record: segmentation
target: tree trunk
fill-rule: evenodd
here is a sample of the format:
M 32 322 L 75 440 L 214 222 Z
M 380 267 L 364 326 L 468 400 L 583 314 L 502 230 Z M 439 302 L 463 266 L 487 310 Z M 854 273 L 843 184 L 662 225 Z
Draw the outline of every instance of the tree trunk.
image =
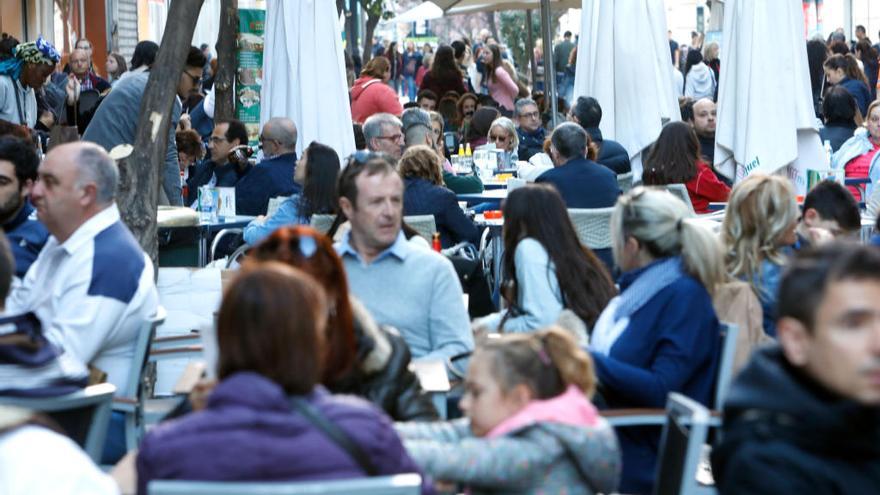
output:
M 133 152 L 128 158 L 120 162 L 120 186 L 118 201 L 122 219 L 154 262 L 154 267 L 158 268 L 158 246 L 156 218 L 160 184 L 163 179 L 173 105 L 177 95 L 177 89 L 203 0 L 173 1 L 170 7 L 161 45 L 151 70 L 142 102 Z
M 485 15 L 488 26 L 493 38 L 500 43 L 500 38 L 498 34 L 497 26 L 495 20 L 495 12 L 486 12 Z
M 234 117 L 235 110 L 234 80 L 237 70 L 237 63 L 235 53 L 235 42 L 238 30 L 239 19 L 238 14 L 238 0 L 221 0 L 221 11 L 219 35 L 216 47 L 218 57 L 217 72 L 214 83 L 215 93 L 215 112 L 214 117 L 215 121 L 227 120 Z
M 364 67 L 369 62 L 372 57 L 374 32 L 379 20 L 379 16 L 373 16 L 368 13 L 364 41 L 364 47 L 362 57 Z

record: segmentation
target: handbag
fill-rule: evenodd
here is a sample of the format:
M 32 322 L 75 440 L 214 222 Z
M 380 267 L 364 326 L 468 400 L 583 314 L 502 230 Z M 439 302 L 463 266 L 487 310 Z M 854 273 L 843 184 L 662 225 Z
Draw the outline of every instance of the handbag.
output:
M 328 437 L 334 443 L 345 451 L 361 468 L 368 476 L 375 476 L 379 474 L 379 471 L 359 445 L 354 442 L 349 435 L 338 426 L 325 418 L 319 411 L 306 401 L 300 397 L 290 397 L 290 404 L 292 408 Z

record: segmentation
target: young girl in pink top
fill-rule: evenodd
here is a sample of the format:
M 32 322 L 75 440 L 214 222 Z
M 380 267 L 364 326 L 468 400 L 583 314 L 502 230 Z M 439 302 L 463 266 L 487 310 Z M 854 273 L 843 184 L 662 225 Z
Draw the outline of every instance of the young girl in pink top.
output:
M 556 326 L 533 333 L 511 334 L 486 340 L 472 356 L 461 407 L 468 418 L 448 422 L 426 423 L 398 423 L 396 427 L 408 451 L 419 466 L 436 480 L 463 485 L 472 494 L 485 492 L 519 494 L 555 493 L 580 494 L 608 493 L 616 491 L 621 467 L 620 454 L 614 432 L 589 400 L 595 385 L 592 361 L 569 333 Z
M 504 108 L 512 112 L 514 109 L 514 103 L 519 91 L 518 86 L 511 76 L 503 66 L 503 62 L 498 45 L 492 44 L 482 50 L 482 60 L 485 66 L 486 74 L 490 96 Z

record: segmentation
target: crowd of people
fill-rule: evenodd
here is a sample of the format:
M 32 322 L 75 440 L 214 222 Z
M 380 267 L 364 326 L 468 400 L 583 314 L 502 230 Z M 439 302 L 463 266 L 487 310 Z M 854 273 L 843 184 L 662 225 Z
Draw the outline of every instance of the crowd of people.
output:
M 503 48 L 487 33 L 434 46 L 379 44 L 371 59 L 349 79 L 356 152 L 346 158 L 322 142 L 298 143 L 298 124 L 281 116 L 265 122 L 253 149 L 245 125 L 235 119 L 215 119 L 208 47 L 190 47 L 176 90 L 160 202 L 198 209 L 203 187 L 234 187 L 237 213 L 254 217 L 242 235 L 249 249 L 225 290 L 216 315 L 217 380 L 201 382 L 167 418 L 149 430 L 135 454 L 136 492 L 145 495 L 152 480 L 256 481 L 323 480 L 420 473 L 423 493 L 654 493 L 661 427 L 611 427 L 604 414 L 612 409 L 663 408 L 672 391 L 714 408 L 725 323 L 738 325 L 734 379 L 724 405 L 723 424 L 711 457 L 715 485 L 721 493 L 871 493 L 880 483 L 880 254 L 875 246 L 859 245 L 861 191 L 825 179 L 800 199 L 785 176 L 753 174 L 736 183 L 713 166 L 719 50 L 696 34 L 686 52 L 670 39 L 670 55 L 681 93 L 682 121 L 668 122 L 644 155 L 642 184 L 621 187 L 631 175 L 630 154 L 618 143 L 601 135 L 602 106 L 592 96 L 572 94 L 576 46 L 569 32 L 546 55 L 560 81 L 560 124 L 552 128 L 545 95 L 517 74 Z M 0 264 L 0 395 L 60 395 L 103 380 L 122 389 L 133 365 L 136 337 L 159 304 L 153 262 L 119 218 L 119 169 L 106 150 L 132 142 L 157 45 L 142 41 L 130 64 L 111 54 L 104 72 L 94 68 L 89 40 L 79 40 L 62 70 L 62 56 L 43 38 L 23 44 L 3 38 L 0 49 Z M 119 488 L 41 414 L 0 405 L 0 493 L 116 493 Z M 824 73 L 818 106 L 836 165 L 851 176 L 872 176 L 880 137 L 880 105 L 862 79 L 876 67 L 876 50 L 862 38 L 844 55 L 834 35 L 817 63 Z M 478 244 L 484 227 L 473 214 L 492 206 L 461 207 L 456 195 L 483 191 L 485 176 L 462 168 L 458 148 L 497 152 L 500 171 L 512 171 L 527 184 L 510 191 L 502 205 L 497 304 L 478 314 L 464 296 L 473 272 L 462 273 L 457 247 Z M 570 209 L 610 210 L 608 248 L 593 250 L 580 242 Z M 444 419 L 411 365 L 438 361 L 453 383 Z M 127 453 L 123 414 L 113 412 L 101 462 L 114 465 Z M 436 227 L 436 250 L 404 218 L 430 214 Z M 55 125 L 73 127 L 81 141 L 42 148 Z M 717 219 L 701 218 L 713 202 L 725 204 Z M 668 191 L 671 186 L 687 191 L 688 203 Z M 328 229 L 317 229 L 318 218 L 330 219 Z M 283 198 L 276 212 L 268 203 Z

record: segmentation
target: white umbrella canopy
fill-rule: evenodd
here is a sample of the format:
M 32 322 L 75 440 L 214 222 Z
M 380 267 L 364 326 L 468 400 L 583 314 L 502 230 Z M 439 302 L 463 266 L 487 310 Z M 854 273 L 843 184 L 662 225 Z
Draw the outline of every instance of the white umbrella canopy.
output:
M 805 168 L 828 168 L 816 127 L 805 42 L 803 35 L 804 18 L 800 3 L 757 0 L 724 0 L 723 56 L 721 62 L 715 158 L 715 166 L 721 172 L 738 181 L 753 173 L 774 173 L 787 166 L 786 171 L 801 194 L 806 188 Z
M 383 22 L 390 23 L 404 23 L 417 22 L 441 18 L 444 14 L 443 9 L 433 2 L 429 1 L 421 4 L 389 20 Z
M 642 172 L 640 152 L 656 140 L 665 121 L 680 120 L 680 113 L 674 89 L 664 7 L 662 3 L 651 0 L 630 0 L 625 2 L 609 0 L 583 0 L 582 23 L 573 97 L 592 96 L 600 103 L 603 115 L 600 127 L 603 137 L 618 141 L 628 152 L 632 160 L 634 179 L 639 180 Z
M 465 14 L 478 12 L 508 10 L 519 10 L 540 9 L 541 5 L 541 0 L 431 0 L 444 10 L 447 15 Z M 581 0 L 550 0 L 550 5 L 552 9 L 573 8 L 581 8 Z
M 296 123 L 298 130 L 297 152 L 300 156 L 304 148 L 314 140 L 332 147 L 342 159 L 355 151 L 355 147 L 344 62 L 340 27 L 334 2 L 323 0 L 300 0 L 293 2 L 282 0 L 268 0 L 267 4 L 260 121 L 262 125 L 272 117 L 288 117 Z

